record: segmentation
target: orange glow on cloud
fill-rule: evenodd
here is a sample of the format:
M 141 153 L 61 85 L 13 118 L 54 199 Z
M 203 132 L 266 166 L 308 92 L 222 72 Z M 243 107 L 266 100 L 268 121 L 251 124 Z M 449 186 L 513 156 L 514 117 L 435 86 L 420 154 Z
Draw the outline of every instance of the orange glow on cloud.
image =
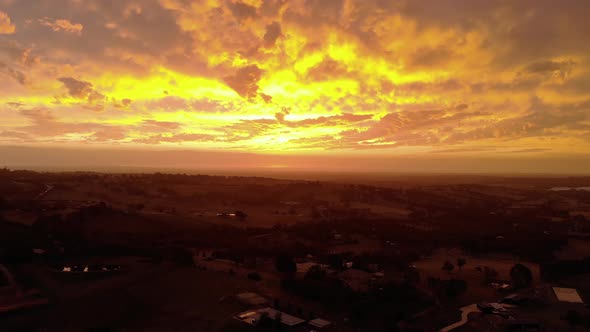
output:
M 576 155 L 590 153 L 590 73 L 589 6 L 580 1 L 557 2 L 550 0 L 509 2 L 481 1 L 437 1 L 320 0 L 298 1 L 270 0 L 217 0 L 197 1 L 163 0 L 102 2 L 98 0 L 0 1 L 0 145 L 78 145 L 180 148 L 272 153 L 311 153 L 372 155 L 488 155 L 498 153 Z

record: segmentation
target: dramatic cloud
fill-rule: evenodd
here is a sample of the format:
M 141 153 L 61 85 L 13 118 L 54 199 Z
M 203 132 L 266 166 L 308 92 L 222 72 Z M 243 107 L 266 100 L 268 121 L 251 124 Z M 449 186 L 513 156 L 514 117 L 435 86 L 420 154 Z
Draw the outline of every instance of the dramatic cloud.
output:
M 178 0 L 52 1 L 19 0 L 2 2 L 0 17 L 0 137 L 2 142 L 117 145 L 158 144 L 170 149 L 181 145 L 187 148 L 306 153 L 313 149 L 332 154 L 344 153 L 401 155 L 520 154 L 559 153 L 577 155 L 590 153 L 590 19 L 590 7 L 583 1 L 524 0 L 512 2 L 500 1 L 428 0 L 419 1 L 345 0 L 340 1 L 230 0 L 192 1 Z

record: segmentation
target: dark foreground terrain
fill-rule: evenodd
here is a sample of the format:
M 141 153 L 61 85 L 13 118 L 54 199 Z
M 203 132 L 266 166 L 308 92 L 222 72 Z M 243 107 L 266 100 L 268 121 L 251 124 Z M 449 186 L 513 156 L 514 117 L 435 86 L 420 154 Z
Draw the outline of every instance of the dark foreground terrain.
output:
M 39 173 L 0 169 L 0 331 L 389 331 L 586 331 L 590 324 L 590 244 L 590 178 L 438 177 L 401 176 L 365 181 L 361 178 L 326 181 L 280 180 L 266 178 L 168 174 Z

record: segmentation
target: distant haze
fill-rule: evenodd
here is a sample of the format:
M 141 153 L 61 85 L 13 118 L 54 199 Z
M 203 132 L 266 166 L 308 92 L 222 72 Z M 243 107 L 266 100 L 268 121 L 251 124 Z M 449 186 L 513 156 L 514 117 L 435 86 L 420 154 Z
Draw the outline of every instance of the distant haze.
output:
M 144 170 L 155 171 L 188 170 L 219 174 L 234 173 L 271 175 L 278 173 L 314 172 L 397 173 L 446 173 L 524 175 L 532 174 L 575 175 L 590 175 L 590 157 L 578 158 L 539 156 L 527 158 L 501 155 L 487 158 L 463 156 L 398 156 L 392 157 L 369 155 L 363 157 L 342 155 L 288 155 L 224 152 L 176 150 L 88 149 L 81 148 L 75 149 L 40 147 L 0 147 L 0 166 L 23 169 L 115 171 L 119 172 Z

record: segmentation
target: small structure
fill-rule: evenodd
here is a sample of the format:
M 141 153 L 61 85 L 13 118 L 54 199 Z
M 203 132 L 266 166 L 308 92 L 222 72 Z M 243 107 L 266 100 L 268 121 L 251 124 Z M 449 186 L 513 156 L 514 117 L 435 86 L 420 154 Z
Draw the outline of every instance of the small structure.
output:
M 580 296 L 577 290 L 572 288 L 552 287 L 555 294 L 558 300 L 562 302 L 579 303 L 583 304 L 584 302 Z
M 316 318 L 308 322 L 308 324 L 314 328 L 319 329 L 326 329 L 332 326 L 331 322 L 328 321 L 320 318 Z
M 235 316 L 236 319 L 253 326 L 257 326 L 259 324 L 262 317 L 265 316 L 273 320 L 280 318 L 280 322 L 288 327 L 293 327 L 298 326 L 306 322 L 305 320 L 285 313 L 272 308 L 264 308 L 262 309 L 245 311 Z

